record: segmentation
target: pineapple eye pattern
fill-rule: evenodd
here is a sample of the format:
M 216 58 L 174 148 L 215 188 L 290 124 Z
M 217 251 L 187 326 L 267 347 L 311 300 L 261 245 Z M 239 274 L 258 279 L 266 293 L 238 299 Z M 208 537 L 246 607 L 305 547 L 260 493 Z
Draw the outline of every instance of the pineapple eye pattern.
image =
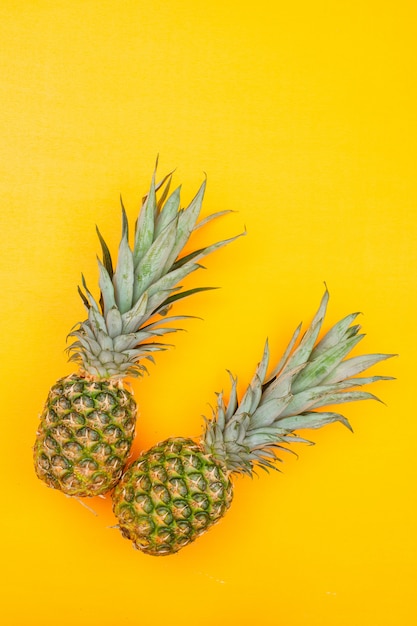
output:
M 127 460 L 134 434 L 135 414 L 129 413 L 126 407 L 128 392 L 124 389 L 121 398 L 125 406 L 119 409 L 116 404 L 118 395 L 106 391 L 109 385 L 108 381 L 92 383 L 86 380 L 78 382 L 76 374 L 64 379 L 50 391 L 44 410 L 44 417 L 34 449 L 36 474 L 51 487 L 62 490 L 69 495 L 85 496 L 95 495 L 111 485 L 115 485 Z M 127 422 L 127 428 L 124 428 L 123 421 Z M 124 415 L 121 422 L 119 414 Z M 87 391 L 93 394 L 88 397 Z
M 225 512 L 230 505 L 232 498 L 231 484 L 220 466 L 216 468 L 217 483 L 210 491 L 208 487 L 213 475 L 213 461 L 208 462 L 206 457 L 192 439 L 176 440 L 170 439 L 156 446 L 137 460 L 125 473 L 121 482 L 116 488 L 117 503 L 115 510 L 123 534 L 131 539 L 138 548 L 150 554 L 165 554 L 177 551 L 192 541 L 205 529 L 211 526 L 213 517 L 217 521 L 220 511 Z M 127 505 L 133 498 L 135 505 L 129 508 L 129 516 L 125 513 Z

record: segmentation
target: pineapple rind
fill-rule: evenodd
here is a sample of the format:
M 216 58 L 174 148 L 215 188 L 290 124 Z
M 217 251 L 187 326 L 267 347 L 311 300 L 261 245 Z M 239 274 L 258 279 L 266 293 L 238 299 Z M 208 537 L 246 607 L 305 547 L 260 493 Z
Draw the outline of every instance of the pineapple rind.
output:
M 113 510 L 119 521 L 119 527 L 124 537 L 131 540 L 135 547 L 150 555 L 158 556 L 174 554 L 206 531 L 222 517 L 230 506 L 233 495 L 233 487 L 226 470 L 221 462 L 207 456 L 198 444 L 190 439 L 172 438 L 154 446 L 131 464 L 116 487 L 113 496 Z
M 100 495 L 113 488 L 120 478 L 129 454 L 135 430 L 136 405 L 132 395 L 127 389 L 112 381 L 103 381 L 91 380 L 75 373 L 59 380 L 50 390 L 41 418 L 34 449 L 34 462 L 37 475 L 50 487 L 62 490 L 68 495 L 83 497 Z

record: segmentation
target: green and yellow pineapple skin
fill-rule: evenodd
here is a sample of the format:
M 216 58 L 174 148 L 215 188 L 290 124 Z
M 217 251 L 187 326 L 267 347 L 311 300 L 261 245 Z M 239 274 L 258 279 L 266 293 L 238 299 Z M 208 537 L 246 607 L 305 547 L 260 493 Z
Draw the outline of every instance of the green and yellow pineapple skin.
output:
M 146 553 L 154 556 L 174 554 L 193 541 L 223 517 L 232 502 L 233 487 L 224 464 L 204 452 L 202 448 L 191 439 L 171 438 L 156 445 L 138 458 L 126 471 L 114 491 L 114 512 L 118 519 L 120 529 L 124 537 L 132 541 L 135 547 Z
M 78 374 L 73 374 L 56 382 L 49 392 L 41 418 L 34 449 L 34 463 L 37 476 L 50 487 L 64 491 L 67 495 L 83 497 L 100 495 L 112 489 L 119 480 L 128 457 L 135 431 L 136 403 L 131 393 L 119 383 L 109 380 L 93 380 Z

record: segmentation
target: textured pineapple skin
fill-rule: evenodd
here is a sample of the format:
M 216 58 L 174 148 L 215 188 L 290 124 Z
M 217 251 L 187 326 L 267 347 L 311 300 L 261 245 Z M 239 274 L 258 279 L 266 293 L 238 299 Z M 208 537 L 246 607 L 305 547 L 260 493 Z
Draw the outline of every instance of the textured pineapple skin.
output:
M 113 488 L 120 478 L 129 454 L 134 435 L 136 418 L 136 404 L 132 394 L 118 383 L 107 380 L 91 380 L 76 373 L 57 381 L 49 392 L 41 418 L 34 447 L 34 463 L 37 476 L 52 488 L 58 489 L 71 496 L 85 497 L 102 494 Z
M 126 471 L 112 494 L 114 512 L 119 521 L 119 527 L 124 537 L 132 541 L 135 547 L 148 554 L 156 556 L 173 554 L 194 540 L 222 518 L 230 506 L 233 495 L 233 486 L 222 463 L 204 452 L 200 446 L 190 439 L 170 438 L 152 448 L 140 456 Z

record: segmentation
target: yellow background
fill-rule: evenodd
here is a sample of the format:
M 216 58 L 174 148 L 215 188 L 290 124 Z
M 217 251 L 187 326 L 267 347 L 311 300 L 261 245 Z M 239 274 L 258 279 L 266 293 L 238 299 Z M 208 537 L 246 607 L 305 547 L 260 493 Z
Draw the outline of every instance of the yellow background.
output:
M 71 625 L 268 624 L 287 626 L 407 625 L 416 624 L 415 408 L 416 294 L 416 10 L 414 1 L 337 0 L 293 1 L 162 0 L 4 1 L 0 3 L 1 331 L 2 593 L 1 613 L 5 626 Z M 237 211 L 197 234 L 195 246 L 248 229 L 247 236 L 206 260 L 207 271 L 191 276 L 187 286 L 208 285 L 222 287 L 185 301 L 175 311 L 205 318 L 186 322 L 186 332 L 171 337 L 177 347 L 158 356 L 149 376 L 133 384 L 141 411 L 135 453 L 170 435 L 198 436 L 215 392 L 228 385 L 227 367 L 238 374 L 241 386 L 248 382 L 268 335 L 276 361 L 299 320 L 310 321 L 327 282 L 331 295 L 328 323 L 359 309 L 366 335 L 361 351 L 398 352 L 401 356 L 374 369 L 398 379 L 377 384 L 374 391 L 386 402 L 345 405 L 356 434 L 335 425 L 314 434 L 317 446 L 296 448 L 300 459 L 288 458 L 283 472 L 236 480 L 235 501 L 223 522 L 175 557 L 153 558 L 134 551 L 115 529 L 109 500 L 89 500 L 96 516 L 77 502 L 47 488 L 34 476 L 31 454 L 39 414 L 51 383 L 71 371 L 64 351 L 66 333 L 85 314 L 75 289 L 83 271 L 91 286 L 97 278 L 97 222 L 115 253 L 120 229 L 119 192 L 133 220 L 159 152 L 161 174 L 176 167 L 176 182 L 183 182 L 183 201 L 190 200 L 207 171 L 208 183 L 204 214 L 225 208 Z

